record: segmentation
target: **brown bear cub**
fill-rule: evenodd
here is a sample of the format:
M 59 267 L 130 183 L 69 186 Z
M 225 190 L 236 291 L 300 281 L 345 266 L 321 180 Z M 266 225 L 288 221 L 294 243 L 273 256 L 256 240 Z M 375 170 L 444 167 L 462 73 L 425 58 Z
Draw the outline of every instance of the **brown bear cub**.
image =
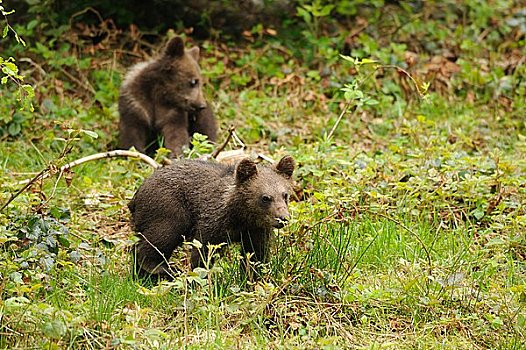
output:
M 150 61 L 139 63 L 132 67 L 126 75 L 121 87 L 119 100 L 120 128 L 119 148 L 127 149 L 134 145 L 138 151 L 151 153 L 155 151 L 158 135 L 164 136 L 164 146 L 172 151 L 172 156 L 179 155 L 183 146 L 188 144 L 193 133 L 197 132 L 208 136 L 211 141 L 215 141 L 217 128 L 215 119 L 211 109 L 204 98 L 202 90 L 202 77 L 198 63 L 199 53 L 199 47 L 194 47 L 185 51 L 183 40 L 179 37 L 175 37 L 167 45 L 160 57 Z
M 170 278 L 167 263 L 174 249 L 185 241 L 196 239 L 203 244 L 200 250 L 193 248 L 191 255 L 191 267 L 204 266 L 201 257 L 207 257 L 207 244 L 233 243 L 237 242 L 241 243 L 242 253 L 252 253 L 256 261 L 265 261 L 271 232 L 273 228 L 282 228 L 289 217 L 288 205 L 295 162 L 291 156 L 284 156 L 275 167 L 259 165 L 248 159 L 243 159 L 235 166 L 194 160 L 183 160 L 155 171 L 153 175 L 145 181 L 134 196 L 129 205 L 135 230 L 139 238 L 134 248 L 135 272 L 142 276 L 157 275 L 163 278 Z

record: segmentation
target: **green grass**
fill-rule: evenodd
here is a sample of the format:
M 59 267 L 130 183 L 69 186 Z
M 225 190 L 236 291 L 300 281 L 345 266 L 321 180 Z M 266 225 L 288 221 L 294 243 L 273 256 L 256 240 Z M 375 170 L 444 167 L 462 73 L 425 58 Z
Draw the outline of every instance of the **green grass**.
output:
M 511 21 L 518 6 L 511 2 L 426 3 L 421 12 L 394 5 L 358 7 L 370 25 L 353 37 L 345 25 L 329 16 L 319 18 L 316 29 L 299 21 L 284 32 L 255 42 L 201 41 L 206 89 L 221 126 L 221 140 L 231 124 L 251 152 L 260 152 L 277 158 L 288 152 L 298 161 L 296 199 L 291 205 L 291 224 L 275 232 L 270 262 L 260 267 L 264 277 L 252 283 L 241 270 L 241 257 L 236 246 L 225 249 L 210 270 L 183 271 L 172 283 L 142 283 L 132 277 L 129 249 L 134 241 L 126 205 L 152 169 L 131 159 L 100 160 L 75 167 L 72 173 L 53 176 L 33 184 L 0 213 L 0 349 L 46 348 L 273 349 L 526 349 L 526 141 L 525 64 L 514 58 L 526 56 L 524 33 Z M 113 50 L 121 44 L 111 41 L 92 53 L 90 43 L 48 42 L 49 36 L 70 35 L 76 30 L 63 28 L 53 35 L 21 24 L 15 27 L 29 44 L 25 50 L 12 46 L 5 53 L 20 58 L 26 53 L 48 73 L 44 79 L 28 66 L 25 80 L 36 87 L 35 112 L 19 111 L 11 85 L 2 85 L 0 128 L 0 204 L 22 187 L 18 182 L 81 157 L 116 147 L 118 118 L 116 105 L 119 82 L 131 57 Z M 431 82 L 427 96 L 419 97 L 410 78 L 393 68 L 355 67 L 337 55 L 348 43 L 348 55 L 401 66 L 417 80 Z M 378 104 L 363 105 L 344 115 L 332 138 L 326 138 L 346 103 L 364 102 L 363 98 L 347 100 L 339 89 L 357 80 L 359 92 Z M 96 94 L 79 87 L 70 76 L 87 77 Z M 67 129 L 96 131 L 98 138 Z M 129 33 L 122 34 L 122 43 L 132 43 Z M 184 254 L 181 250 L 173 260 L 181 260 Z

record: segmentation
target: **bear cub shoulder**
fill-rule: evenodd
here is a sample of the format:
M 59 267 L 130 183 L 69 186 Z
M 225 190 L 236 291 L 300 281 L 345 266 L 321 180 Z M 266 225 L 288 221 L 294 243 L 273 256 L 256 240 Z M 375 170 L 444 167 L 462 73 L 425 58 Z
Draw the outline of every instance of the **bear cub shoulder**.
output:
M 163 277 L 170 276 L 167 263 L 174 249 L 185 241 L 196 239 L 202 243 L 202 249 L 193 249 L 191 257 L 192 268 L 203 265 L 202 257 L 207 257 L 207 244 L 213 244 L 241 242 L 242 253 L 253 253 L 253 257 L 258 261 L 265 261 L 271 232 L 275 228 L 283 227 L 289 216 L 288 205 L 295 163 L 293 157 L 285 156 L 274 166 L 257 165 L 249 159 L 243 159 L 235 166 L 199 161 L 179 161 L 170 166 L 156 170 L 152 176 L 146 180 L 138 190 L 129 205 L 135 230 L 139 238 L 134 248 L 135 271 L 141 275 L 159 275 Z
M 198 63 L 199 55 L 199 47 L 194 47 L 185 51 L 183 40 L 179 37 L 175 37 L 169 42 L 160 56 L 150 61 L 138 63 L 129 70 L 125 77 L 120 90 L 119 107 L 120 120 L 119 125 L 119 148 L 127 149 L 133 146 L 141 152 L 153 152 L 156 147 L 158 136 L 163 136 L 165 147 L 172 151 L 172 156 L 179 155 L 183 146 L 188 144 L 193 133 L 198 132 L 207 136 L 210 140 L 215 141 L 217 128 L 213 112 L 203 96 L 202 87 L 202 77 Z

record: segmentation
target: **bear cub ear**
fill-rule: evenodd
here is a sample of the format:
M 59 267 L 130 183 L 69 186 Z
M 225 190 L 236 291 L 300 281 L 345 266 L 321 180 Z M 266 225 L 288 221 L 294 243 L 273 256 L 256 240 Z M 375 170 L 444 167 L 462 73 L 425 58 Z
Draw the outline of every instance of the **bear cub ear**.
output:
M 195 61 L 198 61 L 199 59 L 200 50 L 199 47 L 196 46 L 186 51 Z
M 257 175 L 257 167 L 255 163 L 251 160 L 247 158 L 241 160 L 236 167 L 235 173 L 236 183 L 241 184 L 247 181 L 253 177 Z
M 182 39 L 182 38 L 177 36 L 170 40 L 167 45 L 165 49 L 165 55 L 173 58 L 180 57 L 184 55 L 184 43 Z
M 293 173 L 295 168 L 295 162 L 293 158 L 291 156 L 287 155 L 282 158 L 276 166 L 275 168 L 278 173 L 287 179 L 291 179 Z

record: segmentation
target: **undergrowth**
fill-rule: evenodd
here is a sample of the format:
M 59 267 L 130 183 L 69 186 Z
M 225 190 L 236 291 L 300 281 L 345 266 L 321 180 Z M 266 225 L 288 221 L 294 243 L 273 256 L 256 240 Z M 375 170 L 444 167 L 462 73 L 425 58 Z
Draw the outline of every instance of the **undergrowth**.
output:
M 11 25 L 28 45 L 11 44 L 3 48 L 2 57 L 14 56 L 26 83 L 34 87 L 34 111 L 18 100 L 19 85 L 2 85 L 0 108 L 1 205 L 13 199 L 0 213 L 0 348 L 19 348 L 293 348 L 302 349 L 387 348 L 521 349 L 525 347 L 526 257 L 526 148 L 525 11 L 514 1 L 410 2 L 327 6 L 318 1 L 298 6 L 297 18 L 286 21 L 279 30 L 257 26 L 239 41 L 216 39 L 196 43 L 202 47 L 201 67 L 207 80 L 206 93 L 219 120 L 223 139 L 232 125 L 250 153 L 262 153 L 277 158 L 288 152 L 297 160 L 295 199 L 291 204 L 291 224 L 275 232 L 270 262 L 261 267 L 265 276 L 254 283 L 241 270 L 243 258 L 236 247 L 227 248 L 210 268 L 187 271 L 184 248 L 172 259 L 182 270 L 173 283 L 141 283 L 132 277 L 129 250 L 134 241 L 126 204 L 152 168 L 131 159 L 101 160 L 80 165 L 67 172 L 57 171 L 63 164 L 86 155 L 116 148 L 118 116 L 116 105 L 120 83 L 127 66 L 153 55 L 167 34 L 161 32 L 152 46 L 139 33 L 118 30 L 102 17 L 98 24 L 75 23 L 56 27 L 39 20 Z M 28 179 L 45 169 L 52 174 L 14 197 Z M 195 138 L 193 157 L 211 148 L 201 138 Z M 88 33 L 107 33 L 99 43 L 90 42 Z

